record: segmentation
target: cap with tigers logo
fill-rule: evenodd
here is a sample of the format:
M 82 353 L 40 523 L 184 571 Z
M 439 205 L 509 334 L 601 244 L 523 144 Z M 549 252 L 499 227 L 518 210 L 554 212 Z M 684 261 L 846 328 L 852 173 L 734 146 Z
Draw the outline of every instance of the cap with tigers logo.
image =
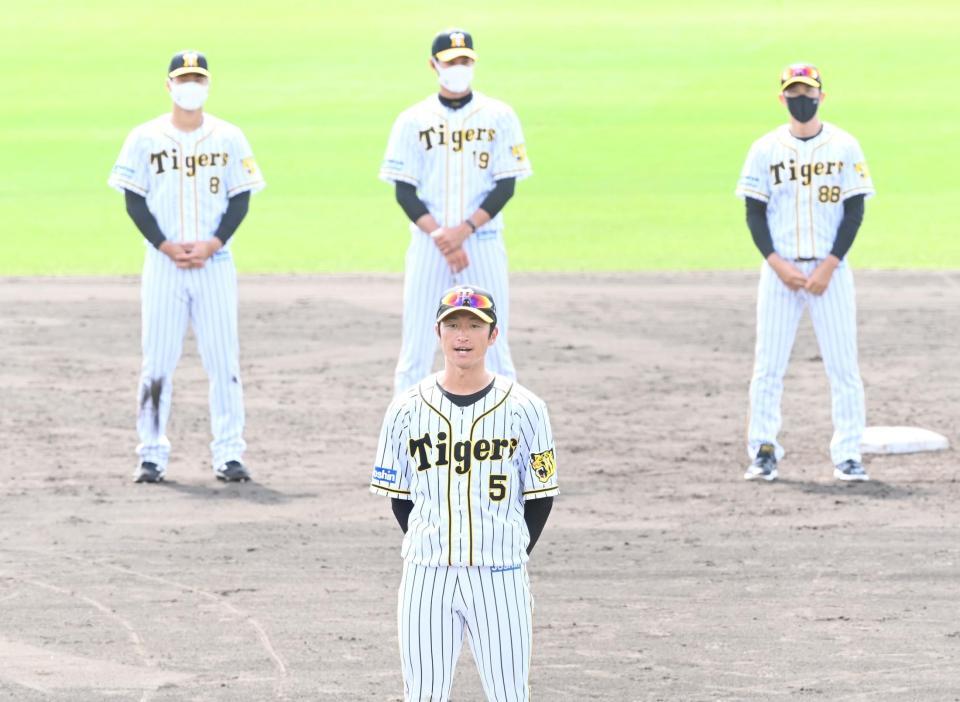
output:
M 448 62 L 455 58 L 464 56 L 477 61 L 478 56 L 473 49 L 473 41 L 470 33 L 462 29 L 447 29 L 437 34 L 433 40 L 431 52 L 433 57 L 442 62 Z
M 170 62 L 168 70 L 168 77 L 173 78 L 182 75 L 194 73 L 209 77 L 208 63 L 205 55 L 199 52 L 187 50 L 179 52 L 173 56 Z

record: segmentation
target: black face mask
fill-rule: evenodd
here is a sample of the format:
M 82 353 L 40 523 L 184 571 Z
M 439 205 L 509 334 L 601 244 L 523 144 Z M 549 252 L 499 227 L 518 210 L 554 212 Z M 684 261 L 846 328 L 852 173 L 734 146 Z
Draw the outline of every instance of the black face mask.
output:
M 816 114 L 819 103 L 819 98 L 813 98 L 806 96 L 797 96 L 793 97 L 786 97 L 788 109 L 791 115 L 798 121 L 802 123 L 809 122 Z

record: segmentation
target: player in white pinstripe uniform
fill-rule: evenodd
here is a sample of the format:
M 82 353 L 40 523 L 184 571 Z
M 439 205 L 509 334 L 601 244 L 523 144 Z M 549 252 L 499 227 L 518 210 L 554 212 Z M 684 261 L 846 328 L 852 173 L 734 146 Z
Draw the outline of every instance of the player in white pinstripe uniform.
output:
M 469 640 L 488 700 L 506 702 L 529 699 L 528 680 L 532 641 L 532 603 L 525 563 L 543 528 L 558 489 L 553 437 L 545 403 L 514 381 L 488 371 L 483 357 L 498 342 L 498 313 L 490 292 L 464 285 L 444 292 L 435 319 L 445 368 L 396 397 L 385 415 L 370 490 L 392 499 L 393 510 L 405 534 L 402 550 L 404 569 L 398 596 L 398 628 L 406 701 L 446 701 L 465 632 Z
M 875 193 L 861 148 L 854 137 L 834 125 L 820 121 L 817 111 L 824 98 L 820 71 L 810 64 L 793 64 L 782 71 L 780 100 L 790 113 L 789 123 L 765 135 L 751 146 L 735 192 L 746 201 L 748 227 L 764 259 L 758 292 L 756 355 L 750 390 L 751 409 L 747 450 L 752 461 L 745 474 L 745 479 L 775 480 L 784 450 L 776 438 L 780 429 L 783 382 L 799 321 L 805 308 L 809 309 L 831 389 L 834 434 L 829 448 L 837 480 L 858 481 L 869 480 L 862 464 L 860 444 L 865 424 L 865 399 L 858 366 L 855 292 L 852 273 L 845 259 L 863 218 L 865 199 Z
M 438 34 L 433 41 L 430 65 L 438 75 L 440 91 L 401 113 L 394 123 L 379 177 L 394 184 L 396 197 L 410 221 L 411 238 L 405 261 L 402 346 L 395 374 L 395 393 L 400 393 L 430 373 L 437 342 L 430 333 L 430 307 L 444 289 L 467 280 L 490 290 L 498 301 L 500 337 L 489 358 L 491 370 L 512 379 L 516 376 L 507 341 L 509 310 L 507 256 L 504 244 L 502 208 L 514 193 L 515 182 L 532 175 L 519 119 L 507 104 L 471 90 L 475 55 L 471 34 L 453 28 Z
M 246 446 L 243 438 L 244 412 L 239 366 L 236 271 L 228 243 L 248 210 L 250 194 L 266 186 L 241 129 L 202 111 L 210 83 L 206 56 L 195 51 L 177 52 L 169 64 L 167 86 L 173 101 L 172 111 L 135 128 L 127 138 L 107 183 L 124 194 L 127 210 L 148 243 L 142 278 L 142 362 L 137 428 L 140 440 L 137 450 L 140 462 L 134 476 L 136 482 L 159 482 L 164 478 L 171 449 L 165 431 L 171 407 L 172 379 L 188 324 L 192 324 L 205 370 L 210 378 L 209 398 L 213 439 L 211 445 L 213 469 L 218 480 L 245 481 L 251 476 L 241 460 Z

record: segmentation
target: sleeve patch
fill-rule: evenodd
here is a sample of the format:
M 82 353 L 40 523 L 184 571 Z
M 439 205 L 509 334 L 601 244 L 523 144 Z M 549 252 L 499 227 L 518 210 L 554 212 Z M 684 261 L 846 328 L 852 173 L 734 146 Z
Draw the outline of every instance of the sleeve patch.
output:
M 397 472 L 394 468 L 374 467 L 374 481 L 390 484 L 395 484 L 397 477 Z
M 531 455 L 532 462 L 531 467 L 534 472 L 542 483 L 547 483 L 554 475 L 556 471 L 556 465 L 554 452 L 553 448 L 541 453 L 536 453 Z

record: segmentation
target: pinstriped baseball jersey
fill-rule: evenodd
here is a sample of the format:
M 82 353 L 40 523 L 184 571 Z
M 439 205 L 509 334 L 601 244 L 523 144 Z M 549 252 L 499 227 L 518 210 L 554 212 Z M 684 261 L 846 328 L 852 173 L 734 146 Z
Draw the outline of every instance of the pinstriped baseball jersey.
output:
M 778 254 L 787 259 L 814 258 L 821 259 L 830 254 L 843 214 L 843 201 L 855 195 L 872 196 L 875 192 L 860 144 L 851 134 L 824 121 L 822 131 L 814 138 L 805 141 L 792 137 L 786 124 L 757 140 L 750 149 L 735 192 L 742 198 L 749 197 L 768 203 L 767 215 L 774 248 Z
M 266 186 L 255 161 L 249 144 L 239 127 L 205 113 L 202 126 L 193 132 L 185 133 L 174 128 L 169 114 L 165 114 L 133 129 L 127 138 L 108 180 L 109 185 L 120 191 L 129 190 L 145 197 L 150 211 L 155 217 L 165 238 L 177 242 L 211 239 L 231 197 L 245 191 L 257 192 Z
M 472 405 L 460 408 L 446 397 L 435 376 L 430 376 L 393 401 L 384 419 L 370 490 L 376 494 L 414 501 L 401 553 L 407 562 L 425 566 L 471 566 L 508 567 L 526 563 L 529 535 L 524 518 L 523 501 L 559 494 L 553 438 L 546 406 L 537 396 L 511 380 L 496 375 L 492 390 Z
M 511 107 L 498 100 L 474 91 L 472 101 L 460 109 L 447 109 L 434 94 L 401 113 L 394 124 L 379 175 L 382 180 L 389 182 L 406 182 L 418 187 L 418 195 L 441 226 L 457 226 L 477 209 L 498 180 L 511 177 L 521 180 L 532 175 L 519 120 Z M 478 233 L 502 230 L 502 212 L 480 229 Z

